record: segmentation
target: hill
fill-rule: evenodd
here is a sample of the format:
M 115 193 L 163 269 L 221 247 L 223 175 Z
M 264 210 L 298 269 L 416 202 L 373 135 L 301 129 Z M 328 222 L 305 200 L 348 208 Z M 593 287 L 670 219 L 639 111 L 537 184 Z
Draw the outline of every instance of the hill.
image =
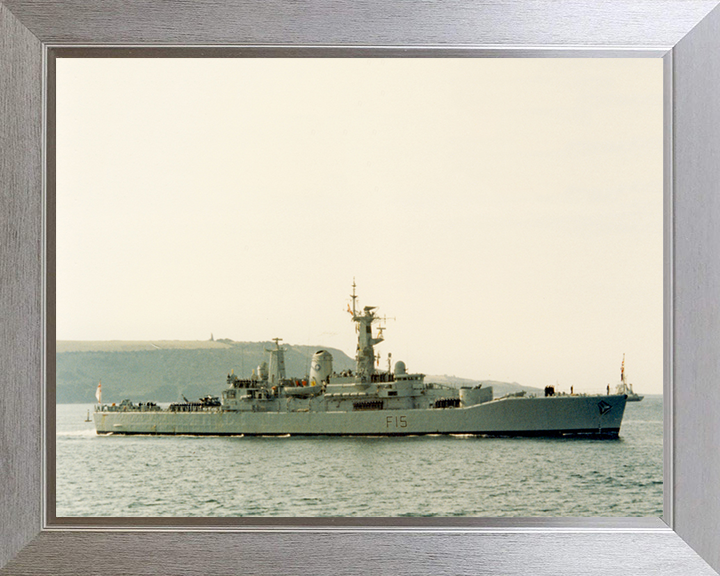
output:
M 219 395 L 226 385 L 227 375 L 233 370 L 239 377 L 249 377 L 254 369 L 267 357 L 264 349 L 275 347 L 273 342 L 240 342 L 224 339 L 215 341 L 57 341 L 56 346 L 56 403 L 92 403 L 98 382 L 102 381 L 103 401 L 113 403 L 128 398 L 137 401 L 173 402 L 181 399 L 183 395 L 192 400 L 209 394 Z M 542 391 L 514 383 L 469 380 L 452 376 L 428 376 L 425 380 L 457 386 L 493 386 L 495 397 L 522 390 L 534 393 Z M 322 346 L 286 345 L 285 362 L 288 376 L 301 376 L 308 374 L 311 356 Z M 355 361 L 338 349 L 324 348 L 332 354 L 334 370 L 340 371 L 355 368 Z
M 217 395 L 225 388 L 227 376 L 233 370 L 239 377 L 248 377 L 263 360 L 268 360 L 264 349 L 275 347 L 273 342 L 234 342 L 230 340 L 214 341 L 164 341 L 142 342 L 115 341 L 99 342 L 58 341 L 56 349 L 56 403 L 93 402 L 97 383 L 102 380 L 103 402 L 118 402 L 125 398 L 140 401 L 170 402 L 179 400 L 184 395 L 189 398 L 198 398 L 208 394 Z M 311 356 L 322 347 L 284 345 L 286 369 L 288 376 L 302 376 L 308 374 Z M 333 355 L 335 370 L 353 369 L 356 363 L 340 350 L 325 348 Z

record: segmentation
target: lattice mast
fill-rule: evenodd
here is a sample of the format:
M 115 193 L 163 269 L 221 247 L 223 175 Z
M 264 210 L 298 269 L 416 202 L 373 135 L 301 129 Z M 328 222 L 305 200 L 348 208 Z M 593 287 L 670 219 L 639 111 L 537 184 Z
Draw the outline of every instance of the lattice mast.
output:
M 375 314 L 376 306 L 364 306 L 362 313 L 358 313 L 357 304 L 356 284 L 354 279 L 352 285 L 353 291 L 351 295 L 352 301 L 352 308 L 350 312 L 352 316 L 352 320 L 356 323 L 358 338 L 356 354 L 356 359 L 357 375 L 364 381 L 369 381 L 371 377 L 375 372 L 375 359 L 374 346 L 385 340 L 382 334 L 382 328 L 380 328 L 376 337 L 372 336 L 372 324 L 384 320 Z

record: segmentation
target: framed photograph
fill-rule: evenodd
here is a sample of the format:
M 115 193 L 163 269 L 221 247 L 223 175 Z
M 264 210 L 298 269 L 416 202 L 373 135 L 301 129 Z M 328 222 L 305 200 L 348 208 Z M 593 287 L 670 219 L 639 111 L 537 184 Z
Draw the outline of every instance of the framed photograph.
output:
M 713 155 L 719 141 L 720 106 L 713 97 L 720 84 L 720 68 L 716 47 L 720 47 L 720 15 L 715 2 L 661 2 L 657 4 L 615 3 L 599 9 L 580 2 L 560 6 L 550 3 L 528 7 L 522 3 L 478 4 L 450 7 L 402 4 L 390 11 L 383 5 L 334 9 L 317 5 L 300 16 L 286 6 L 259 6 L 201 5 L 171 11 L 163 4 L 80 6 L 66 4 L 38 7 L 22 0 L 0 3 L 0 37 L 5 55 L 0 61 L 3 140 L 2 187 L 7 191 L 2 208 L 2 260 L 2 288 L 3 341 L 0 351 L 4 366 L 1 411 L 2 483 L 10 488 L 0 500 L 0 513 L 10 521 L 0 526 L 0 565 L 3 573 L 93 573 L 98 571 L 132 573 L 192 573 L 199 570 L 209 573 L 523 573 L 530 564 L 534 573 L 713 574 L 720 566 L 718 538 L 720 531 L 720 506 L 718 500 L 720 465 L 714 441 L 719 431 L 715 412 L 720 406 L 720 394 L 712 384 L 718 375 L 717 360 L 720 351 L 719 322 L 714 313 L 720 272 L 712 254 L 719 234 L 714 225 L 718 205 L 713 195 L 720 177 Z M 593 134 L 597 141 L 577 141 L 577 146 L 599 146 L 617 158 L 628 157 L 628 163 L 643 161 L 634 129 L 657 142 L 653 160 L 647 160 L 645 167 L 653 167 L 655 184 L 629 179 L 626 185 L 634 187 L 624 198 L 614 198 L 599 171 L 593 185 L 581 179 L 595 168 L 577 162 L 574 182 L 581 183 L 590 198 L 597 197 L 595 216 L 602 213 L 607 220 L 584 221 L 570 200 L 549 190 L 542 201 L 515 197 L 507 210 L 546 213 L 548 225 L 557 230 L 557 245 L 523 246 L 522 251 L 535 250 L 538 269 L 561 270 L 560 262 L 541 255 L 556 254 L 558 245 L 571 245 L 578 252 L 595 254 L 594 271 L 598 291 L 613 291 L 615 302 L 627 301 L 625 315 L 634 314 L 636 322 L 662 327 L 663 341 L 644 343 L 656 352 L 657 379 L 663 379 L 664 441 L 664 465 L 662 517 L 618 517 L 617 513 L 586 518 L 557 518 L 529 517 L 507 518 L 474 517 L 448 518 L 452 511 L 430 518 L 419 518 L 417 512 L 398 519 L 389 508 L 356 517 L 233 518 L 216 516 L 184 518 L 169 514 L 140 518 L 95 517 L 92 512 L 71 513 L 72 503 L 63 502 L 62 514 L 58 512 L 58 494 L 56 426 L 56 340 L 71 340 L 74 334 L 88 334 L 91 318 L 83 326 L 83 302 L 76 302 L 67 294 L 83 295 L 80 286 L 94 284 L 93 273 L 116 281 L 122 291 L 123 283 L 103 267 L 103 260 L 119 262 L 102 256 L 113 248 L 102 242 L 101 233 L 122 231 L 118 222 L 148 201 L 141 185 L 120 204 L 109 204 L 93 191 L 100 182 L 121 188 L 164 173 L 174 193 L 155 202 L 175 202 L 166 219 L 158 218 L 164 207 L 150 204 L 145 212 L 150 215 L 148 228 L 172 230 L 176 222 L 201 218 L 214 223 L 217 217 L 207 212 L 214 206 L 229 215 L 228 232 L 238 226 L 252 234 L 255 225 L 262 225 L 273 208 L 258 201 L 246 206 L 228 205 L 226 197 L 211 197 L 192 214 L 180 210 L 188 181 L 206 182 L 205 176 L 171 168 L 184 151 L 172 147 L 181 142 L 184 131 L 175 121 L 163 126 L 163 115 L 175 105 L 188 111 L 192 105 L 192 85 L 175 92 L 178 102 L 173 102 L 173 93 L 163 94 L 152 104 L 144 100 L 144 109 L 135 109 L 131 116 L 145 119 L 137 126 L 159 124 L 158 146 L 174 150 L 172 162 L 144 149 L 142 130 L 132 130 L 124 137 L 112 110 L 128 106 L 131 99 L 122 94 L 139 93 L 149 78 L 194 78 L 186 67 L 198 62 L 216 67 L 203 79 L 194 82 L 213 94 L 238 93 L 237 87 L 215 87 L 208 77 L 228 79 L 237 74 L 276 86 L 258 96 L 244 89 L 245 106 L 258 105 L 256 118 L 260 126 L 268 126 L 267 118 L 281 116 L 305 97 L 321 102 L 315 108 L 334 117 L 338 130 L 315 139 L 307 137 L 302 151 L 286 132 L 263 143 L 260 130 L 252 133 L 252 145 L 238 151 L 248 164 L 262 167 L 261 158 L 274 155 L 295 162 L 286 164 L 289 181 L 268 180 L 243 167 L 244 185 L 256 187 L 265 196 L 264 185 L 282 188 L 301 181 L 306 189 L 300 197 L 284 196 L 278 201 L 312 225 L 324 226 L 341 237 L 344 229 L 336 212 L 365 211 L 365 204 L 356 202 L 359 197 L 382 212 L 382 180 L 396 178 L 394 188 L 405 192 L 392 197 L 395 206 L 385 214 L 394 223 L 402 221 L 405 209 L 422 196 L 427 207 L 448 230 L 453 226 L 442 202 L 428 200 L 434 177 L 457 170 L 452 179 L 455 188 L 472 196 L 474 188 L 465 184 L 462 177 L 501 189 L 502 173 L 520 190 L 528 187 L 519 168 L 529 162 L 536 174 L 551 173 L 556 176 L 543 183 L 550 189 L 560 173 L 549 156 L 534 153 L 554 144 L 568 146 L 559 123 L 551 123 L 558 131 L 555 140 L 548 134 L 545 143 L 516 150 L 517 164 L 505 158 L 506 171 L 488 164 L 482 172 L 473 172 L 471 161 L 461 157 L 473 147 L 487 155 L 529 137 L 549 132 L 538 115 L 553 116 L 537 83 L 527 106 L 526 123 L 538 122 L 536 128 L 514 139 L 506 133 L 509 125 L 498 121 L 492 146 L 472 139 L 461 141 L 462 127 L 485 125 L 492 131 L 492 121 L 502 118 L 501 105 L 513 95 L 498 88 L 495 98 L 462 83 L 475 75 L 472 65 L 486 64 L 497 71 L 504 66 L 526 66 L 516 77 L 538 76 L 559 88 L 563 83 L 551 75 L 572 59 L 574 66 L 572 81 L 587 88 L 585 92 L 568 89 L 558 92 L 569 100 L 564 107 L 567 113 L 576 102 L 595 99 L 598 113 Z M 614 283 L 600 260 L 608 260 L 608 245 L 615 241 L 607 236 L 602 257 L 583 241 L 582 230 L 606 226 L 612 215 L 612 203 L 624 200 L 636 204 L 636 221 L 651 213 L 649 228 L 630 221 L 612 223 L 627 235 L 617 251 L 646 242 L 655 246 L 655 254 L 634 262 L 628 255 L 624 264 L 641 278 L 655 274 L 654 289 L 635 286 L 622 289 L 625 273 Z M 406 115 L 408 140 L 393 142 L 391 133 L 376 139 L 390 144 L 389 148 L 374 147 L 377 157 L 365 159 L 380 171 L 376 179 L 361 180 L 346 157 L 361 157 L 362 143 L 353 148 L 313 149 L 313 142 L 356 138 L 358 134 L 382 132 L 388 118 L 398 121 Z M 620 81 L 603 73 L 615 62 L 624 65 L 625 77 L 638 82 L 638 89 L 628 80 L 623 91 L 613 92 L 623 107 L 634 98 L 646 99 L 640 87 L 645 69 L 654 71 L 656 101 L 633 108 L 614 130 L 599 111 L 611 96 L 603 88 Z M 133 172 L 134 164 L 113 180 L 92 177 L 107 168 L 83 139 L 92 134 L 96 148 L 108 148 L 108 155 L 126 139 L 140 138 L 124 148 L 135 152 L 137 165 L 142 167 L 143 160 L 168 164 L 166 171 Z M 358 257 L 360 304 L 384 304 L 362 300 L 362 273 L 371 278 L 371 271 L 407 268 L 402 274 L 410 279 L 421 261 L 403 262 L 403 255 L 417 256 L 410 247 L 398 253 L 389 250 L 386 269 L 379 265 L 382 254 Z M 425 170 L 391 161 L 394 149 L 417 148 L 423 137 L 442 139 L 444 134 L 437 126 L 451 125 L 455 148 L 438 148 L 428 156 L 418 155 Z M 292 222 L 277 217 L 284 241 L 268 251 L 321 249 L 328 241 L 306 245 L 301 228 L 292 232 Z M 86 63 L 96 67 L 108 83 L 117 82 L 123 86 L 108 91 L 117 101 L 105 102 L 92 92 L 92 83 L 77 82 Z M 444 256 L 460 245 L 458 236 L 429 236 L 431 245 L 423 247 L 426 261 L 432 259 L 433 246 L 440 258 L 433 261 L 435 266 L 459 266 Z M 385 86 L 398 100 L 382 98 L 369 115 L 357 115 L 360 128 L 348 125 L 349 113 L 333 106 L 333 101 L 347 105 L 354 98 L 369 106 Z M 91 269 L 71 274 L 62 247 L 80 242 L 84 247 L 93 236 L 98 258 L 74 263 L 79 268 Z M 479 220 L 489 236 L 504 235 L 511 245 L 517 241 L 511 226 L 503 227 L 470 209 L 463 214 L 466 228 Z M 153 259 L 144 262 L 143 247 L 154 239 L 139 232 L 132 243 L 119 244 L 135 267 L 150 269 Z M 424 304 L 392 294 L 393 307 L 380 306 L 387 316 L 402 310 L 403 319 Z M 374 252 L 382 248 L 381 234 L 390 234 L 388 223 L 381 222 L 362 237 L 362 244 Z M 197 164 L 201 169 L 231 165 L 235 158 L 216 151 Z M 308 135 L 328 124 L 326 118 L 313 118 L 306 106 L 301 114 Z M 587 269 L 571 271 L 572 250 L 565 254 L 569 275 L 581 292 Z M 458 350 L 456 356 L 441 346 L 439 355 L 451 357 L 453 365 L 462 368 L 469 352 Z M 322 94 L 304 94 L 302 78 L 318 78 Z M 291 254 L 285 266 L 299 265 L 291 274 L 300 279 L 308 262 Z M 330 181 L 349 189 L 350 200 L 346 206 L 338 194 L 333 196 Z M 340 307 L 347 305 L 355 321 L 362 324 L 353 293 L 352 303 L 342 295 Z M 102 309 L 85 297 L 89 312 L 112 318 L 112 306 Z M 412 351 L 401 350 L 413 362 L 435 360 L 426 348 L 413 358 Z M 229 187 L 218 168 L 207 184 L 220 189 Z M 142 63 L 140 76 L 123 76 L 123 64 Z M 312 172 L 313 155 L 331 158 L 339 150 L 341 155 Z M 470 119 L 472 106 L 496 109 L 497 113 Z M 188 233 L 183 250 L 191 252 L 204 240 Z M 153 262 L 171 262 L 178 246 L 174 244 Z M 250 124 L 250 115 L 232 129 L 234 119 L 228 118 L 228 134 Z M 250 67 L 270 69 L 272 63 L 273 74 L 254 78 Z M 569 399 L 597 391 L 571 388 L 566 393 Z M 283 99 L 283 90 L 291 81 L 298 98 Z M 172 277 L 176 269 L 171 265 L 157 268 L 159 276 Z M 501 252 L 481 252 L 486 259 L 508 260 Z M 593 313 L 605 317 L 605 323 L 616 325 L 621 321 L 600 310 Z M 82 87 L 79 93 L 68 92 L 70 76 Z M 461 205 L 464 197 L 447 195 L 446 204 Z M 262 264 L 246 259 L 243 272 L 257 269 Z M 346 93 L 339 88 L 349 85 L 344 76 L 355 78 L 355 88 Z M 419 242 L 406 222 L 404 229 L 416 249 Z M 219 125 L 228 103 L 216 102 Z M 164 72 L 153 64 L 172 61 L 175 67 Z M 539 272 L 535 274 L 540 298 L 546 298 Z M 502 86 L 500 77 L 485 73 L 484 80 Z M 413 329 L 397 329 L 413 345 Z M 371 297 L 381 297 L 380 285 L 370 284 Z M 578 229 L 575 239 L 565 236 L 573 221 Z M 575 114 L 584 123 L 589 115 L 587 106 Z M 642 316 L 644 305 L 655 310 L 656 318 Z M 80 126 L 99 126 L 96 132 L 72 130 Z M 448 307 L 442 310 L 443 316 L 464 315 Z M 643 196 L 634 193 L 645 186 L 656 193 Z M 344 207 L 327 211 L 322 207 L 333 201 Z M 587 311 L 593 303 L 578 299 L 577 306 Z M 398 356 L 386 357 L 388 375 Z M 655 124 L 641 125 L 643 114 L 653 117 Z M 370 76 L 386 78 L 376 85 L 364 80 Z M 307 344 L 315 344 L 320 334 L 307 334 Z M 64 468 L 65 477 L 77 482 L 80 477 Z M 475 277 L 458 275 L 458 282 L 477 281 Z M 605 165 L 615 174 L 622 161 Z M 401 245 L 400 238 L 389 237 L 388 246 Z M 332 373 L 336 384 L 350 375 Z M 456 337 L 440 330 L 441 342 Z M 515 88 L 515 93 L 534 89 L 524 84 Z M 492 214 L 503 215 L 502 207 L 492 206 Z M 642 339 L 626 330 L 627 341 Z M 394 378 L 406 377 L 396 364 Z M 107 298 L 112 301 L 114 287 L 107 286 Z M 298 342 L 302 328 L 288 338 Z M 276 320 L 288 322 L 287 309 Z M 257 245 L 248 243 L 248 252 L 258 252 Z M 208 335 L 213 347 L 220 334 Z M 442 283 L 436 284 L 434 294 L 442 294 Z M 545 395 L 555 393 L 554 386 L 546 386 Z M 186 260 L 201 268 L 202 259 Z M 239 281 L 228 269 L 228 282 Z M 221 138 L 215 133 L 205 135 L 212 141 Z M 467 259 L 467 255 L 458 249 L 456 258 Z M 328 295 L 323 293 L 318 304 L 327 303 Z M 565 213 L 565 220 L 552 220 L 559 213 Z M 97 341 L 114 336 L 98 333 Z M 278 323 L 269 323 L 276 331 L 284 328 Z M 425 190 L 424 196 L 412 195 L 414 190 Z M 187 157 L 184 169 L 197 159 Z M 529 217 L 523 221 L 532 229 L 534 223 Z M 456 322 L 464 334 L 471 329 Z M 168 298 L 168 309 L 179 306 Z M 302 382 L 298 382 L 298 393 L 305 393 Z M 243 216 L 234 219 L 230 207 Z M 333 338 L 334 325 L 324 337 Z M 433 222 L 420 222 L 430 231 Z M 67 234 L 70 228 L 76 228 L 76 237 Z M 277 103 L 263 96 L 277 95 Z M 184 405 L 191 411 L 193 403 L 186 400 Z M 441 92 L 454 85 L 456 92 Z M 260 100 L 270 108 L 262 112 Z M 558 389 L 571 382 L 557 382 Z M 67 216 L 75 210 L 75 222 Z M 608 384 L 608 403 L 613 398 Z M 302 293 L 307 302 L 313 294 Z M 537 237 L 547 237 L 542 228 Z M 342 249 L 352 250 L 352 241 Z M 343 266 L 343 275 L 353 267 Z M 308 270 L 308 279 L 318 271 Z M 364 369 L 358 359 L 358 374 Z M 416 127 L 419 116 L 425 122 Z M 605 141 L 599 135 L 606 129 Z M 243 70 L 232 67 L 243 63 Z M 129 278 L 125 290 L 134 282 Z M 68 168 L 75 162 L 75 172 Z M 185 208 L 192 211 L 192 201 Z
M 663 434 L 663 64 L 660 58 L 477 58 L 473 57 L 364 58 L 362 49 L 339 58 L 286 58 L 281 49 L 209 59 L 184 49 L 176 58 L 128 58 L 127 51 L 92 49 L 92 57 L 56 49 L 49 68 L 55 79 L 48 124 L 55 127 L 55 311 L 56 352 L 47 405 L 55 405 L 54 468 L 47 472 L 52 523 L 93 524 L 115 517 L 217 517 L 251 525 L 257 517 L 486 517 L 663 516 Z

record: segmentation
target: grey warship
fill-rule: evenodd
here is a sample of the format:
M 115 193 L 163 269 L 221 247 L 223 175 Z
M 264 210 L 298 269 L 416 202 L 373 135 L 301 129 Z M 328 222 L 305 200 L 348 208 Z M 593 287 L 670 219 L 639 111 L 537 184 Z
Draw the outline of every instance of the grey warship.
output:
M 274 348 L 267 349 L 270 362 L 263 362 L 249 378 L 240 378 L 231 372 L 220 397 L 207 396 L 195 402 L 175 403 L 164 409 L 152 402 L 136 404 L 127 399 L 118 405 L 97 404 L 93 415 L 97 434 L 196 435 L 332 435 L 379 436 L 453 434 L 500 436 L 576 436 L 606 438 L 618 438 L 627 398 L 626 394 L 600 395 L 575 395 L 555 394 L 553 387 L 546 387 L 544 396 L 530 396 L 520 393 L 494 399 L 492 387 L 483 386 L 459 388 L 425 381 L 425 374 L 408 372 L 401 360 L 393 365 L 389 354 L 387 371 L 377 370 L 374 346 L 384 341 L 382 321 L 374 306 L 357 307 L 356 283 L 353 283 L 352 306 L 348 308 L 357 331 L 356 370 L 334 373 L 331 353 L 321 349 L 313 355 L 308 377 L 288 378 L 285 371 L 284 349 L 276 337 Z

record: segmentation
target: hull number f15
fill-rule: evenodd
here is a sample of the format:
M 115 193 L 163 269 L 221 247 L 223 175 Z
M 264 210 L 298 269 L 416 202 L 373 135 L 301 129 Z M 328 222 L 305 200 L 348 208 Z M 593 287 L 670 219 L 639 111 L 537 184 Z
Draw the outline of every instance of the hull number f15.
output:
M 407 428 L 407 420 L 406 416 L 402 415 L 403 416 L 386 416 L 386 428 Z

